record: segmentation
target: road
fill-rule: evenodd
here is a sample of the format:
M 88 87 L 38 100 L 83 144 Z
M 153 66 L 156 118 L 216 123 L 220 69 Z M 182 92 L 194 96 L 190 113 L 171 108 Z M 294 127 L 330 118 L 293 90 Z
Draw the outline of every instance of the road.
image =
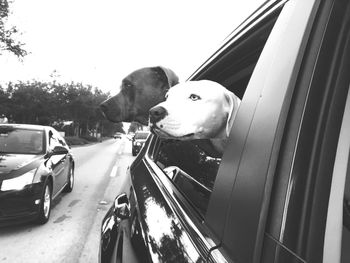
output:
M 73 192 L 61 195 L 54 201 L 49 222 L 44 225 L 40 226 L 29 223 L 0 229 L 0 262 L 7 262 L 11 263 L 22 262 L 28 263 L 33 262 L 97 262 L 101 221 L 107 210 L 114 200 L 115 194 L 125 178 L 125 171 L 134 158 L 131 154 L 131 143 L 125 138 L 123 139 L 111 139 L 103 142 L 81 147 L 76 147 L 72 149 L 76 161 L 75 176 L 75 183 Z

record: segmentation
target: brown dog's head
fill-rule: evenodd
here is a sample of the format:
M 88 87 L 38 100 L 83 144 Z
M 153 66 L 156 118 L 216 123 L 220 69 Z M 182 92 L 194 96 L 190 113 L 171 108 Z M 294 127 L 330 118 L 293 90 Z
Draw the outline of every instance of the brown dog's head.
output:
M 144 125 L 148 124 L 149 109 L 161 102 L 165 100 L 165 95 L 169 88 L 178 83 L 178 78 L 172 70 L 162 67 L 149 67 L 136 70 L 123 79 L 119 93 L 111 98 L 103 102 L 100 106 L 101 109 L 107 119 L 113 122 L 131 122 L 135 121 Z

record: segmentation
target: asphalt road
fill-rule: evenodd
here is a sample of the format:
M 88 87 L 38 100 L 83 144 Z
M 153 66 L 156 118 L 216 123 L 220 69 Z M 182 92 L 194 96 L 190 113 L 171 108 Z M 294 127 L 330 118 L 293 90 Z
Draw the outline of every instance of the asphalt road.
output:
M 61 194 L 54 202 L 49 222 L 44 225 L 40 226 L 29 223 L 0 229 L 0 262 L 7 262 L 11 263 L 22 262 L 28 263 L 33 262 L 98 262 L 98 254 L 101 220 L 114 200 L 116 192 L 125 178 L 125 171 L 134 158 L 131 154 L 131 142 L 125 139 L 113 139 L 87 146 L 77 147 L 72 149 L 76 162 L 74 192 Z

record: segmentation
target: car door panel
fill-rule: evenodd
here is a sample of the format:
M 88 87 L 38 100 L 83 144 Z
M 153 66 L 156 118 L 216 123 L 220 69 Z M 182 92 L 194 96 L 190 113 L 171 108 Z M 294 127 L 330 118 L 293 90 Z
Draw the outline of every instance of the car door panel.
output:
M 238 159 L 234 155 L 228 156 L 223 156 L 223 166 L 227 166 L 226 171 L 235 171 L 236 175 L 232 191 L 226 194 L 230 204 L 222 237 L 222 247 L 227 250 L 230 258 L 239 262 L 258 262 L 260 255 L 266 219 L 269 196 L 272 186 L 273 173 L 277 160 L 272 153 L 278 152 L 285 122 L 298 72 L 306 45 L 306 37 L 310 32 L 311 28 L 309 24 L 313 19 L 317 3 L 312 1 L 289 1 L 285 5 L 274 27 L 255 68 L 238 112 L 231 133 L 232 137 L 238 135 L 242 125 L 246 126 L 247 135 L 244 139 L 244 148 L 239 161 L 231 161 Z M 215 192 L 215 187 L 220 186 L 220 190 L 223 183 L 219 184 L 219 180 L 226 180 L 219 170 L 218 183 L 214 188 L 213 194 L 220 193 L 219 189 Z M 228 153 L 235 151 L 235 145 L 232 140 L 229 144 Z M 215 215 L 208 207 L 208 221 Z M 244 124 L 246 115 L 249 119 L 253 117 L 252 121 Z M 284 52 L 287 45 L 289 52 Z M 291 22 L 293 17 L 298 19 Z
M 63 188 L 67 181 L 67 170 L 69 159 L 67 158 L 67 154 L 56 154 L 51 156 L 49 162 L 50 160 L 52 170 L 52 174 L 54 182 L 53 185 L 53 196 L 54 196 Z M 55 146 L 61 146 L 63 145 L 59 142 L 59 138 L 56 131 L 54 130 L 50 130 L 49 133 L 49 148 L 51 152 L 53 150 Z
M 206 235 L 206 231 L 201 231 L 197 228 L 202 225 L 197 215 L 190 212 L 192 210 L 186 201 L 166 176 L 162 170 L 150 159 L 146 159 L 146 164 L 152 177 L 153 181 L 159 188 L 160 193 L 165 197 L 166 207 L 169 209 L 167 214 L 172 223 L 171 228 L 174 228 L 178 239 L 182 244 L 180 248 L 175 248 L 176 251 L 190 255 L 189 262 L 193 261 L 204 262 L 213 244 L 207 241 L 211 239 Z M 181 261 L 173 261 L 177 263 Z M 185 257 L 186 260 L 181 262 L 187 262 Z

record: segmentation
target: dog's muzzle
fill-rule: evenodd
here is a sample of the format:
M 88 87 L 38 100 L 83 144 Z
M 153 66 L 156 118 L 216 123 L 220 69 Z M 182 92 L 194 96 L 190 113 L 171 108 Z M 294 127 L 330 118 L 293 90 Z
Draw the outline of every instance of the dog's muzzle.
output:
M 149 112 L 150 121 L 153 125 L 154 124 L 158 122 L 164 118 L 164 117 L 168 115 L 168 113 L 166 109 L 164 107 L 160 106 L 156 106 L 152 108 L 151 108 Z

